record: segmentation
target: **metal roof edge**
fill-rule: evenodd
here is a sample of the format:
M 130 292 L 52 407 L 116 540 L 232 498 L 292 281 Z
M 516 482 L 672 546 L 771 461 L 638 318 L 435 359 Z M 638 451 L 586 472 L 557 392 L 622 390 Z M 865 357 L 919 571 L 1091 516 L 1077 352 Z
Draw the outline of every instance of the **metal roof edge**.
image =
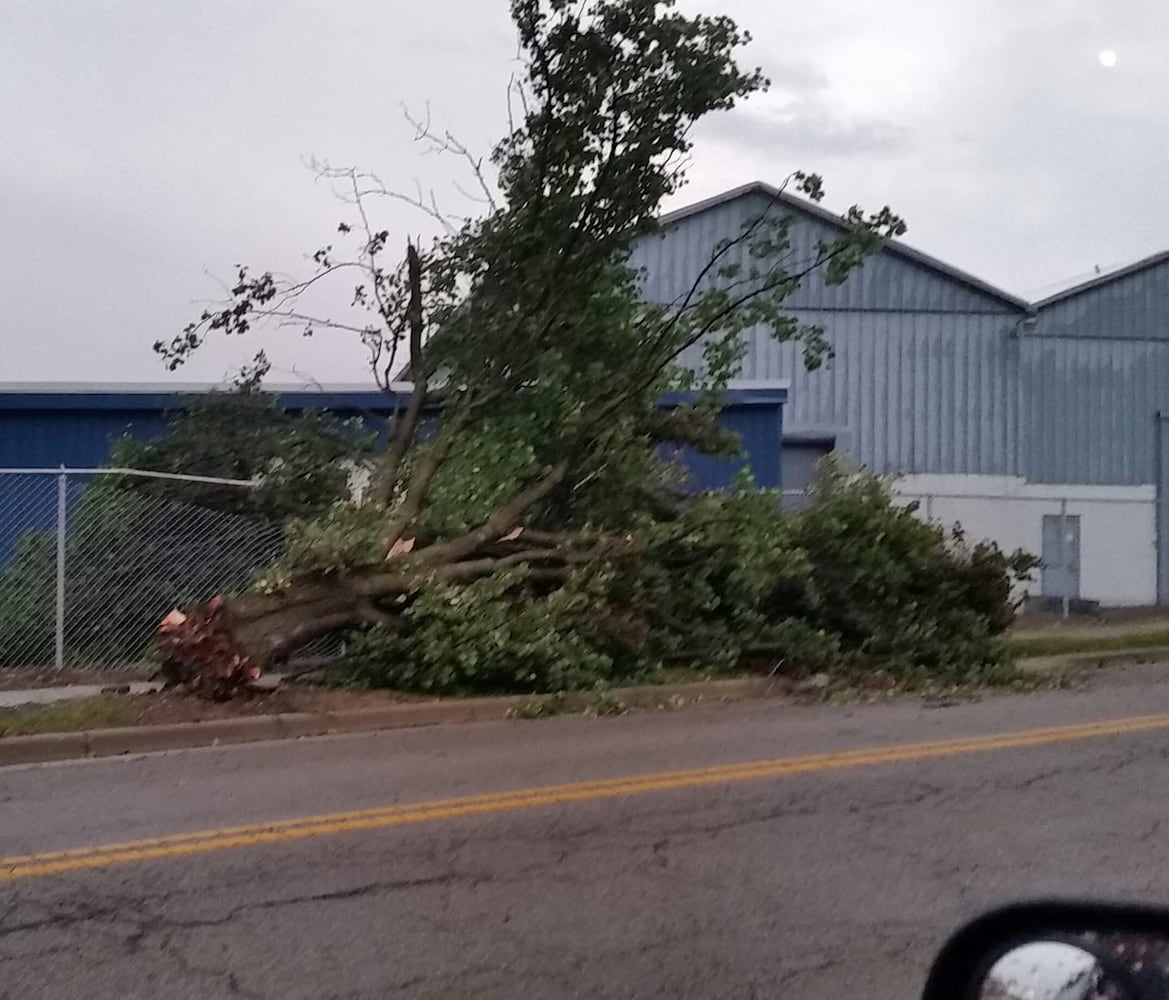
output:
M 776 379 L 760 380 L 739 379 L 728 382 L 721 395 L 721 399 L 726 408 L 766 406 L 772 407 L 785 405 L 788 401 L 791 381 L 787 379 Z M 658 406 L 670 407 L 689 404 L 698 400 L 699 392 L 692 390 L 679 390 L 666 393 L 658 399 Z
M 167 385 L 131 384 L 29 383 L 18 385 L 0 383 L 0 411 L 44 412 L 111 411 L 139 412 L 172 410 L 191 397 L 206 394 L 221 386 L 188 383 Z M 390 412 L 409 391 L 411 387 L 394 384 L 390 395 L 376 388 L 333 387 L 322 386 L 306 391 L 303 386 L 271 386 L 264 394 L 278 397 L 286 408 L 293 410 L 316 408 L 344 411 Z
M 200 394 L 215 391 L 231 392 L 231 385 L 219 382 L 161 383 L 145 382 L 0 382 L 0 394 L 65 394 L 74 395 L 97 394 L 150 395 L 164 394 L 169 395 Z M 287 383 L 262 385 L 263 391 L 275 394 L 300 393 L 347 394 L 378 393 L 380 389 L 368 383 L 340 383 L 334 384 Z M 411 387 L 408 383 L 391 385 L 391 390 L 399 392 L 403 387 L 408 391 Z
M 732 188 L 722 193 L 665 214 L 657 222 L 663 227 L 675 224 L 703 212 L 752 194 L 768 197 L 843 231 L 848 228 L 841 217 L 815 203 L 761 181 L 756 181 Z M 1033 308 L 1029 302 L 933 256 L 897 240 L 889 240 L 884 247 L 889 251 L 1006 304 L 1019 311 L 1028 311 Z
M 1096 276 L 1038 301 L 1033 308 L 1038 311 L 1119 280 L 1123 279 L 1165 262 L 1169 260 L 1169 250 L 1164 250 L 1143 258 L 1109 273 Z

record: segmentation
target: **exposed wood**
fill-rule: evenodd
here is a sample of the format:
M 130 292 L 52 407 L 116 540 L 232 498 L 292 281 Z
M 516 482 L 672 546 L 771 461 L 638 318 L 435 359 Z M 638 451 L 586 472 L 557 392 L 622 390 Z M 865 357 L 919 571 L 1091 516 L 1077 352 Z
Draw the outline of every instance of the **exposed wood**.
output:
M 425 448 L 411 474 L 404 498 L 393 514 L 383 538 L 383 547 L 387 554 L 410 528 L 424 506 L 434 479 L 458 436 L 470 422 L 473 412 L 467 405 L 458 409 L 443 423 L 435 440 Z
M 547 497 L 566 476 L 569 466 L 567 461 L 561 461 L 550 470 L 538 481 L 502 507 L 477 528 L 458 539 L 448 542 L 436 544 L 419 554 L 418 560 L 421 564 L 430 565 L 459 561 L 472 555 L 483 546 L 499 539 L 517 524 L 520 519 L 534 506 Z
M 409 330 L 411 375 L 413 387 L 409 403 L 383 458 L 379 464 L 371 488 L 371 496 L 377 502 L 386 502 L 391 496 L 397 484 L 402 463 L 415 437 L 428 391 L 426 369 L 423 357 L 424 321 L 422 294 L 422 263 L 416 247 L 411 242 L 407 249 L 407 267 L 409 290 L 407 317 Z

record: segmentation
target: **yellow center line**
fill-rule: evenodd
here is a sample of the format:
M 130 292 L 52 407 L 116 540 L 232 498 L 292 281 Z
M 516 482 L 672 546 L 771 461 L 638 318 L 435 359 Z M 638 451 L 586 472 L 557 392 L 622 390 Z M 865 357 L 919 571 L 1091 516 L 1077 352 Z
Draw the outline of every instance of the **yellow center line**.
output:
M 1169 728 L 1169 713 L 977 737 L 825 753 L 536 787 L 215 829 L 58 851 L 0 858 L 0 881 L 5 881 L 321 837 L 539 807 L 761 779 L 1079 741 Z

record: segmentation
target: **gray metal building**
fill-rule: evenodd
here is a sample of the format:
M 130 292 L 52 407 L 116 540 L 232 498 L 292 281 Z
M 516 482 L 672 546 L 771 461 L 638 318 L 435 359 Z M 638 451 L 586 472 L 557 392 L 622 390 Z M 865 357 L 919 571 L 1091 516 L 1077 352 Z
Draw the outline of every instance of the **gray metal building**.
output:
M 810 279 L 789 302 L 796 319 L 823 326 L 834 348 L 834 360 L 818 372 L 805 371 L 797 344 L 779 344 L 762 328 L 747 335 L 744 380 L 788 380 L 792 389 L 785 414 L 784 481 L 788 489 L 806 484 L 820 456 L 836 448 L 875 471 L 899 475 L 903 492 L 923 499 L 932 517 L 961 523 L 972 532 L 1040 552 L 1046 561 L 1041 588 L 1052 596 L 1084 597 L 1109 604 L 1169 603 L 1169 536 L 1158 530 L 1158 497 L 1166 496 L 1169 454 L 1159 413 L 1169 413 L 1169 252 L 1039 302 L 1029 303 L 895 240 L 839 287 Z M 763 212 L 790 215 L 793 260 L 810 260 L 818 243 L 840 233 L 841 222 L 821 207 L 755 183 L 665 216 L 662 233 L 640 242 L 633 263 L 645 271 L 644 294 L 654 302 L 672 303 L 690 287 L 720 241 L 733 238 Z M 687 360 L 700 366 L 699 351 Z

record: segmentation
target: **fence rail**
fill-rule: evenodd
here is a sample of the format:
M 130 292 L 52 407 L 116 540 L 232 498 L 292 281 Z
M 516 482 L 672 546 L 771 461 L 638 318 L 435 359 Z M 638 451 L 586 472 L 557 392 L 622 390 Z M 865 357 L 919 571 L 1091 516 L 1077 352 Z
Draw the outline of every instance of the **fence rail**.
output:
M 0 469 L 0 668 L 20 666 L 90 667 L 150 662 L 156 624 L 170 608 L 240 589 L 279 553 L 284 535 L 281 526 L 242 514 L 204 507 L 167 496 L 151 495 L 149 480 L 251 491 L 254 481 L 150 473 L 127 469 L 61 469 Z

